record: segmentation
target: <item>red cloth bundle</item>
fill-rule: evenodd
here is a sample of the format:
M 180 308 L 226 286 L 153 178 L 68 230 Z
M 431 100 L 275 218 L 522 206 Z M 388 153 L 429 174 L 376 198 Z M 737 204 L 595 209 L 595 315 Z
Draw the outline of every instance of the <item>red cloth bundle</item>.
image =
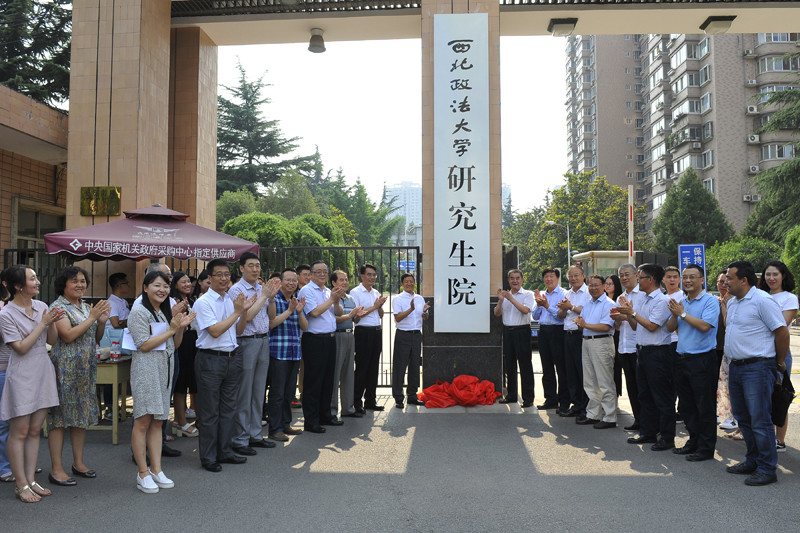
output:
M 486 380 L 480 381 L 476 376 L 461 375 L 454 378 L 452 384 L 437 380 L 436 384 L 423 390 L 419 396 L 421 400 L 425 401 L 425 406 L 429 408 L 443 408 L 455 405 L 469 406 L 480 405 L 491 405 L 501 393 L 495 391 L 493 383 Z

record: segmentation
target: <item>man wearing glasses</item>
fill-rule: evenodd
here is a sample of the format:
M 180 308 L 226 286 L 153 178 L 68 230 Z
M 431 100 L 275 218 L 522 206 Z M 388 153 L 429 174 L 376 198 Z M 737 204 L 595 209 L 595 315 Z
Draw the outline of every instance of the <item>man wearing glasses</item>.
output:
M 245 463 L 247 458 L 234 454 L 232 447 L 237 393 L 242 371 L 242 355 L 236 352 L 238 335 L 242 334 L 246 325 L 246 320 L 240 320 L 255 303 L 257 295 L 247 298 L 241 292 L 234 300 L 226 293 L 231 285 L 231 273 L 227 262 L 222 259 L 214 259 L 206 265 L 211 285 L 208 291 L 196 301 L 193 309 L 197 314 L 198 338 L 196 343 L 198 350 L 195 361 L 198 401 L 198 419 L 199 439 L 198 452 L 203 468 L 211 472 L 222 471 L 221 463 L 238 464 Z
M 624 296 L 620 296 L 618 305 L 611 313 L 612 318 L 624 317 L 637 334 L 637 381 L 639 388 L 640 412 L 640 427 L 639 436 L 628 438 L 628 443 L 637 444 L 652 443 L 651 450 L 662 451 L 674 448 L 675 424 L 674 358 L 670 350 L 671 335 L 666 326 L 671 315 L 668 305 L 669 297 L 661 292 L 660 287 L 665 272 L 663 267 L 655 264 L 643 264 L 638 268 L 639 294 L 636 309 Z
M 716 327 L 720 313 L 718 301 L 703 289 L 704 271 L 699 265 L 689 264 L 684 269 L 681 277 L 686 295 L 682 300 L 671 299 L 668 304 L 672 315 L 667 324 L 668 331 L 679 331 L 675 375 L 675 382 L 682 414 L 690 437 L 683 447 L 674 449 L 673 453 L 685 455 L 687 461 L 705 461 L 713 458 L 716 441 L 716 398 L 718 375 L 716 351 Z
M 300 290 L 298 295 L 300 300 L 305 300 L 306 304 L 303 310 L 308 322 L 308 330 L 302 335 L 301 344 L 302 358 L 305 362 L 303 385 L 303 400 L 302 404 L 305 430 L 314 433 L 325 433 L 324 425 L 342 426 L 343 421 L 331 418 L 330 400 L 332 396 L 336 353 L 335 333 L 336 329 L 336 316 L 340 316 L 343 311 L 340 302 L 346 291 L 343 287 L 335 287 L 332 291 L 325 286 L 328 276 L 328 267 L 324 261 L 319 260 L 311 263 L 311 282 Z
M 382 320 L 384 313 L 383 306 L 387 298 L 374 288 L 377 278 L 377 270 L 372 264 L 366 263 L 361 266 L 359 271 L 362 282 L 349 293 L 357 306 L 363 306 L 363 311 L 354 318 L 355 326 L 354 338 L 355 344 L 354 403 L 355 412 L 344 416 L 362 416 L 369 409 L 377 411 L 381 411 L 385 408 L 376 404 L 379 366 L 382 349 Z

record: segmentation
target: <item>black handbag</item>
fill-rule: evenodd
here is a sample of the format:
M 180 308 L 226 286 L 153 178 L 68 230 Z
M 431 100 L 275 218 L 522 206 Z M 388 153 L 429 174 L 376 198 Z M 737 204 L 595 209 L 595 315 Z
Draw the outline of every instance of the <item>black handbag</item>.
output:
M 775 382 L 772 397 L 772 411 L 771 415 L 773 423 L 778 427 L 782 427 L 785 424 L 789 408 L 795 396 L 795 390 L 791 382 L 788 371 L 784 371 L 781 382 Z

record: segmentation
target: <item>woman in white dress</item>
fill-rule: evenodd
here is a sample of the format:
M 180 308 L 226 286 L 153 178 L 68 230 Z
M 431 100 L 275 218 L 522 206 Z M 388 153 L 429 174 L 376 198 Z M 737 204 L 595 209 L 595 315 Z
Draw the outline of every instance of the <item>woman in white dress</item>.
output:
M 759 288 L 771 294 L 780 307 L 788 327 L 794 321 L 800 307 L 797 296 L 791 292 L 795 289 L 794 277 L 782 261 L 772 261 L 766 265 L 759 283 Z M 788 425 L 788 416 L 782 427 L 776 427 L 776 445 L 778 453 L 786 451 L 785 442 L 785 437 Z M 792 357 L 790 350 L 784 363 L 785 369 L 791 377 Z
M 134 306 L 128 318 L 128 327 L 136 349 L 132 352 L 131 387 L 134 405 L 134 425 L 131 438 L 133 454 L 139 470 L 136 478 L 138 490 L 147 493 L 156 493 L 162 488 L 174 488 L 174 482 L 161 471 L 162 422 L 169 416 L 171 378 L 174 371 L 173 357 L 176 346 L 180 345 L 185 327 L 195 318 L 195 314 L 178 313 L 173 318 L 169 303 L 170 281 L 168 276 L 159 270 L 146 275 L 143 282 L 142 305 Z M 147 450 L 152 466 L 147 466 Z

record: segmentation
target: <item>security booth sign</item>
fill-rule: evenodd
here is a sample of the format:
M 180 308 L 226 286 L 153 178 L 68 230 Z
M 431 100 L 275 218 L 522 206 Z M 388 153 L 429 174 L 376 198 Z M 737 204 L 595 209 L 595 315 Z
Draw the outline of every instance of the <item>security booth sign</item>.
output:
M 699 266 L 703 269 L 704 275 L 707 279 L 706 267 L 705 244 L 702 243 L 698 244 L 682 244 L 678 245 L 678 251 L 681 274 L 683 269 L 690 264 L 695 264 Z M 702 286 L 706 289 L 706 283 Z
M 490 282 L 490 161 L 488 13 L 473 14 L 434 14 L 434 229 L 434 332 L 489 332 Z

